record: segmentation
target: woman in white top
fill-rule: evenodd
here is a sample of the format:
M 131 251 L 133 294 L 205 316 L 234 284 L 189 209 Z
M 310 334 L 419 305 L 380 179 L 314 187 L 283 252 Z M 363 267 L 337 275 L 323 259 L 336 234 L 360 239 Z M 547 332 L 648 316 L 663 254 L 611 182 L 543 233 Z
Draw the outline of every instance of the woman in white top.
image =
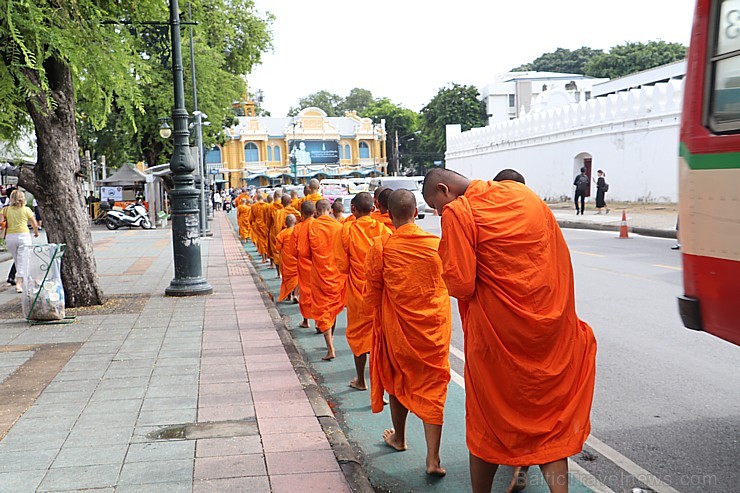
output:
M 11 193 L 9 206 L 3 209 L 3 215 L 6 222 L 5 238 L 7 247 L 13 258 L 17 270 L 16 277 L 16 292 L 22 293 L 22 285 L 25 274 L 27 249 L 21 247 L 33 245 L 28 225 L 30 223 L 34 231 L 34 236 L 38 237 L 38 226 L 33 211 L 26 206 L 26 200 L 25 195 L 21 190 L 16 190 Z

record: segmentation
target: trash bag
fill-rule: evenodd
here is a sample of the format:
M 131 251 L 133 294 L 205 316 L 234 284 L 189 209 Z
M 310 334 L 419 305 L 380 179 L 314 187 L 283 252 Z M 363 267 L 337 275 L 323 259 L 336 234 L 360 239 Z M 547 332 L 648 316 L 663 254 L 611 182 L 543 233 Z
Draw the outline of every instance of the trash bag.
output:
M 67 244 L 42 244 L 21 247 L 27 249 L 19 258 L 24 258 L 25 268 L 18 272 L 24 272 L 23 278 L 22 311 L 26 320 L 43 321 L 65 320 L 65 295 L 61 275 L 61 259 Z

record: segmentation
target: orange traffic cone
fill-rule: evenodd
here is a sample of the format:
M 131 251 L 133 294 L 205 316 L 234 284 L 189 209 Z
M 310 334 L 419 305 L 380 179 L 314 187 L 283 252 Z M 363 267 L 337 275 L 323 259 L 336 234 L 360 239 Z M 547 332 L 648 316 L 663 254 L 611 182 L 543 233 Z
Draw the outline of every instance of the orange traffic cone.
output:
M 626 211 L 624 209 L 623 212 L 620 227 L 620 233 L 619 238 L 622 239 L 629 239 L 628 230 L 626 215 Z

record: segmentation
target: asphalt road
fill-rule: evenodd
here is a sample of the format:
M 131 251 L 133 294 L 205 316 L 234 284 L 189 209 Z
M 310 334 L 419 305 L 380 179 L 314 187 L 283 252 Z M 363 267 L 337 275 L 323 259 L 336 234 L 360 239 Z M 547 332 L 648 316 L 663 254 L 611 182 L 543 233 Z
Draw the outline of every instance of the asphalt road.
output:
M 682 291 L 680 252 L 670 250 L 673 240 L 635 236 L 625 240 L 616 239 L 616 233 L 584 230 L 563 230 L 571 251 L 576 281 L 577 308 L 580 317 L 592 326 L 598 341 L 597 378 L 592 417 L 592 435 L 583 454 L 573 460 L 614 492 L 630 491 L 634 486 L 669 493 L 735 492 L 740 484 L 740 371 L 740 348 L 705 334 L 683 329 L 677 309 L 676 298 Z M 457 310 L 453 307 L 454 322 L 451 361 L 454 372 L 463 375 L 463 335 Z M 418 224 L 429 231 L 440 235 L 439 217 L 428 216 Z

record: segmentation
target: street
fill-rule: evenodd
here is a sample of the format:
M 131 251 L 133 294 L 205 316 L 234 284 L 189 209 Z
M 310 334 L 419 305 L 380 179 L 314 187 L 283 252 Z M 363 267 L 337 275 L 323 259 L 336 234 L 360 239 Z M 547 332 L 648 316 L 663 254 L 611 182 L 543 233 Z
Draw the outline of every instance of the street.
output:
M 740 354 L 735 346 L 701 333 L 682 328 L 675 301 L 681 290 L 681 253 L 670 249 L 676 240 L 636 236 L 621 241 L 614 232 L 564 229 L 571 253 L 576 281 L 578 315 L 592 326 L 598 340 L 597 379 L 592 415 L 592 433 L 583 454 L 571 459 L 572 491 L 622 492 L 637 488 L 669 493 L 731 492 L 739 481 L 736 465 L 740 459 L 737 431 L 740 427 L 740 403 L 738 398 Z M 423 438 L 419 421 L 412 416 L 409 420 L 410 450 L 401 455 L 390 453 L 380 440 L 382 429 L 391 425 L 388 414 L 371 415 L 366 395 L 346 388 L 351 375 L 351 356 L 344 340 L 345 314 L 340 315 L 337 326 L 338 359 L 331 364 L 317 362 L 323 343 L 312 332 L 293 328 L 298 306 L 279 304 L 280 312 L 289 319 L 293 335 L 343 421 L 348 438 L 359 450 L 371 480 L 391 491 L 465 491 L 467 487 L 467 453 L 464 442 L 464 374 L 463 332 L 453 299 L 452 378 L 448 395 L 442 453 L 449 474 L 443 482 L 430 482 L 420 474 L 419 465 L 423 463 Z M 536 467 L 530 471 L 528 492 L 546 491 Z M 429 215 L 418 223 L 429 231 L 440 235 L 439 217 Z M 279 286 L 272 272 L 257 266 L 271 292 Z M 501 468 L 495 483 L 495 492 L 509 479 L 510 468 Z

